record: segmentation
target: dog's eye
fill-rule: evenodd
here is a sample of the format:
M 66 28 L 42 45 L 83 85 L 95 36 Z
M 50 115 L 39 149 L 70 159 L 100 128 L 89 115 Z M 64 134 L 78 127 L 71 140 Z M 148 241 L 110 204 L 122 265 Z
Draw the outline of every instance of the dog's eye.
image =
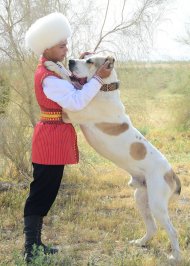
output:
M 91 64 L 95 63 L 90 59 L 89 58 L 86 62 L 86 63 Z

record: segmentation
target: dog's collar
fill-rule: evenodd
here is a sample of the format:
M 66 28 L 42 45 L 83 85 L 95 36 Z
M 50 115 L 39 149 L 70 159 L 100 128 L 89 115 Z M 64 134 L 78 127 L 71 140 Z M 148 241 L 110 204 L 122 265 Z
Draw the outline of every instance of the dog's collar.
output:
M 113 91 L 118 89 L 119 87 L 119 82 L 116 82 L 108 84 L 103 84 L 100 90 L 102 91 L 106 91 L 104 92 L 109 91 Z

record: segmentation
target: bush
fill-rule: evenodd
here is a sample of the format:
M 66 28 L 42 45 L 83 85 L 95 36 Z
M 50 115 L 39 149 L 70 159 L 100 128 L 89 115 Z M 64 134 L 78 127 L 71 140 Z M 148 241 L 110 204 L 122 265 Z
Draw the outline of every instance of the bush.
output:
M 10 92 L 10 87 L 7 79 L 1 76 L 0 77 L 0 115 L 4 114 L 5 112 L 5 110 L 9 102 Z

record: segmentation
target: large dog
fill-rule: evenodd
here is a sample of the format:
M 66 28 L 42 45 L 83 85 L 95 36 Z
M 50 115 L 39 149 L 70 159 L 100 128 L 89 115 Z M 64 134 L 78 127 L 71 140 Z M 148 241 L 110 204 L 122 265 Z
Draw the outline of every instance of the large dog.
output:
M 144 137 L 136 128 L 134 128 L 129 117 L 125 112 L 125 109 L 120 99 L 120 93 L 118 89 L 118 81 L 116 72 L 114 69 L 114 59 L 111 57 L 100 57 L 94 55 L 84 59 L 69 60 L 69 67 L 72 73 L 77 77 L 90 79 L 95 73 L 98 67 L 109 59 L 110 65 L 113 69 L 110 76 L 103 80 L 105 84 L 87 107 L 80 111 L 74 112 L 64 110 L 68 116 L 71 122 L 79 124 L 89 144 L 100 154 L 113 162 L 120 167 L 126 170 L 132 177 L 129 184 L 135 188 L 135 199 L 139 210 L 142 216 L 146 226 L 146 233 L 141 239 L 130 241 L 143 247 L 152 237 L 156 232 L 157 229 L 154 218 L 163 226 L 166 231 L 171 242 L 172 252 L 170 259 L 180 261 L 180 252 L 177 235 L 176 231 L 171 222 L 168 213 L 168 202 L 173 193 L 179 194 L 181 189 L 180 181 L 172 169 L 165 157 L 151 144 Z M 47 62 L 46 67 L 60 75 L 64 78 L 64 74 L 58 66 L 51 62 Z

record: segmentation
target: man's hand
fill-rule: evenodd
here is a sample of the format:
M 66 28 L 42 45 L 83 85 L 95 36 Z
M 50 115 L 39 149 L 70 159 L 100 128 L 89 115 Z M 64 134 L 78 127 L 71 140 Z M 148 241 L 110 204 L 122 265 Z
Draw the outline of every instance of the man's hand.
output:
M 85 52 L 81 53 L 81 54 L 79 58 L 80 59 L 85 59 L 83 58 L 87 55 L 92 55 L 96 53 L 93 52 Z
M 104 64 L 99 67 L 95 74 L 101 78 L 102 79 L 109 77 L 111 73 L 112 69 L 113 68 L 109 68 L 109 66 L 110 62 L 108 61 L 107 60 Z

